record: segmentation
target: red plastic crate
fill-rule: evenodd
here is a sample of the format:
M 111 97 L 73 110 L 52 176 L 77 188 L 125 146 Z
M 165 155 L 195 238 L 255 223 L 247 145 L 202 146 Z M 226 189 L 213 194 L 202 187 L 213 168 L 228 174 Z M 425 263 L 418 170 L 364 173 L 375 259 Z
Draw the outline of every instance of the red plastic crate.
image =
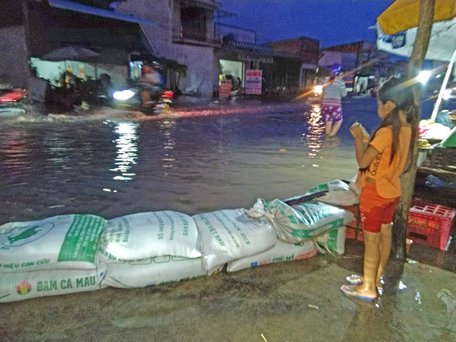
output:
M 339 208 L 346 210 L 352 213 L 354 217 L 353 221 L 346 224 L 346 239 L 356 240 L 361 241 L 363 241 L 363 232 L 361 227 L 360 218 L 359 208 L 358 205 L 354 205 L 346 206 L 338 205 Z
M 428 204 L 420 203 L 412 206 L 409 211 L 407 230 L 407 237 L 415 242 L 415 243 L 429 245 L 429 246 L 443 250 L 447 250 L 449 237 L 451 229 L 456 213 L 456 209 L 451 208 L 436 204 Z
M 363 241 L 363 233 L 361 229 L 352 227 L 346 226 L 346 239 L 354 240 Z

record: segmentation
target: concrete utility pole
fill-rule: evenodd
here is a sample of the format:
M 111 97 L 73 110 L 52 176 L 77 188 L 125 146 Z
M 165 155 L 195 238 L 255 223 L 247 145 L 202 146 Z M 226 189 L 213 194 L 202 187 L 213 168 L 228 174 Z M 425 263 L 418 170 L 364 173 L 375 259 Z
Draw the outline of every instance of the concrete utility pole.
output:
M 412 165 L 410 170 L 402 176 L 401 181 L 403 192 L 401 199 L 395 214 L 393 234 L 393 254 L 397 259 L 406 260 L 405 245 L 408 214 L 414 191 L 417 169 L 416 162 L 418 153 L 418 149 L 415 144 L 412 161 Z M 413 78 L 417 76 L 423 65 L 424 58 L 428 48 L 431 32 L 433 20 L 435 4 L 435 0 L 420 0 L 420 7 L 418 27 L 414 45 L 409 62 L 408 71 L 409 78 Z M 421 91 L 416 85 L 414 88 L 415 102 L 418 106 L 417 122 L 419 122 L 421 116 L 420 109 Z

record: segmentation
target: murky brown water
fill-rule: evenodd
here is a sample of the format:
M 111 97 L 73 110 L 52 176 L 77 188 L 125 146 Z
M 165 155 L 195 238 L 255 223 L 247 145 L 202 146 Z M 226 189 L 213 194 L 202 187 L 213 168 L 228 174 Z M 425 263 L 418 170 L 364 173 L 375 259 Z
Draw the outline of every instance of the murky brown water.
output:
M 108 218 L 141 211 L 171 209 L 188 213 L 251 206 L 258 197 L 269 199 L 299 195 L 317 183 L 332 179 L 352 177 L 356 171 L 351 140 L 345 127 L 337 139 L 324 140 L 316 115 L 301 105 L 273 106 L 216 108 L 199 111 L 186 110 L 166 118 L 148 118 L 137 115 L 101 111 L 90 116 L 73 117 L 59 116 L 2 123 L 0 139 L 0 218 L 1 222 L 35 219 L 66 213 L 94 213 Z M 359 244 L 348 242 L 345 257 L 320 255 L 310 259 L 276 264 L 229 274 L 221 273 L 209 277 L 146 289 L 125 290 L 113 289 L 64 296 L 48 297 L 0 305 L 0 341 L 360 341 L 456 341 L 456 300 L 450 296 L 456 293 L 456 277 L 454 273 L 418 263 L 405 264 L 393 262 L 388 270 L 385 294 L 375 306 L 356 302 L 342 296 L 339 289 L 346 275 L 360 271 L 362 249 Z M 370 128 L 376 123 L 374 101 L 346 103 L 347 126 L 355 117 Z

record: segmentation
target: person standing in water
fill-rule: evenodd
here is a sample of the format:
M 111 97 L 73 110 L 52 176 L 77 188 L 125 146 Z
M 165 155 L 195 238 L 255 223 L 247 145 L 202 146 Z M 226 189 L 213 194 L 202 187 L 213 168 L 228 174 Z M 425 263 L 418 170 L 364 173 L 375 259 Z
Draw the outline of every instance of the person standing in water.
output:
M 332 137 L 337 134 L 343 121 L 343 117 L 341 99 L 347 95 L 347 91 L 345 86 L 345 82 L 339 77 L 341 70 L 340 65 L 334 64 L 331 70 L 331 75 L 327 84 L 323 87 L 322 102 L 322 114 L 325 124 L 325 132 L 327 136 Z
M 375 300 L 382 291 L 383 274 L 391 252 L 392 236 L 392 220 L 402 192 L 400 178 L 406 169 L 406 165 L 410 165 L 417 132 L 417 108 L 415 104 L 412 90 L 404 79 L 393 77 L 384 83 L 378 91 L 378 115 L 382 121 L 380 125 L 371 138 L 361 124 L 355 122 L 350 130 L 354 138 L 356 159 L 360 170 L 357 177 L 356 184 L 361 190 L 359 201 L 364 240 L 363 276 L 355 275 L 346 278 L 351 285 L 343 285 L 340 290 L 349 297 L 359 299 L 370 302 Z

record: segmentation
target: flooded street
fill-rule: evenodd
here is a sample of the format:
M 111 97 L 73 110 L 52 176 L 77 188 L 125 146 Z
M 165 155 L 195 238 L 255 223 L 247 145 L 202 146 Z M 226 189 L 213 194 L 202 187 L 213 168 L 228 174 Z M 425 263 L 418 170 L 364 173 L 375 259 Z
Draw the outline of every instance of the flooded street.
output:
M 257 198 L 272 199 L 301 195 L 316 184 L 334 179 L 350 179 L 357 173 L 352 140 L 347 128 L 357 119 L 370 130 L 378 124 L 375 98 L 347 99 L 344 104 L 345 120 L 338 137 L 328 140 L 324 136 L 318 107 L 301 103 L 280 104 L 208 105 L 204 109 L 181 107 L 166 115 L 151 117 L 136 114 L 105 111 L 77 116 L 56 115 L 1 122 L 0 149 L 0 222 L 35 220 L 61 214 L 90 213 L 109 218 L 145 211 L 174 210 L 192 214 L 230 208 L 251 207 Z M 393 261 L 386 274 L 385 294 L 373 305 L 356 302 L 341 295 L 339 288 L 347 275 L 361 271 L 362 243 L 347 240 L 345 256 L 320 255 L 304 260 L 279 263 L 231 273 L 222 272 L 212 276 L 144 289 L 105 289 L 93 292 L 41 298 L 0 305 L 0 341 L 361 341 L 456 341 L 456 274 L 436 267 L 411 261 L 405 264 Z
M 0 141 L 0 173 L 7 176 L 1 178 L 1 224 L 13 220 L 36 219 L 64 213 L 92 213 L 110 218 L 136 212 L 168 209 L 181 211 L 189 214 L 226 208 L 250 207 L 259 196 L 267 199 L 280 198 L 302 194 L 317 183 L 336 178 L 353 177 L 356 171 L 352 150 L 352 140 L 346 132 L 336 139 L 325 141 L 320 123 L 315 122 L 318 118 L 302 103 L 286 106 L 277 105 L 223 108 L 219 107 L 205 111 L 205 117 L 194 110 L 182 111 L 160 118 L 138 115 L 132 118 L 126 115 L 115 118 L 90 116 L 74 118 L 54 115 L 51 122 L 14 122 L 3 126 Z

